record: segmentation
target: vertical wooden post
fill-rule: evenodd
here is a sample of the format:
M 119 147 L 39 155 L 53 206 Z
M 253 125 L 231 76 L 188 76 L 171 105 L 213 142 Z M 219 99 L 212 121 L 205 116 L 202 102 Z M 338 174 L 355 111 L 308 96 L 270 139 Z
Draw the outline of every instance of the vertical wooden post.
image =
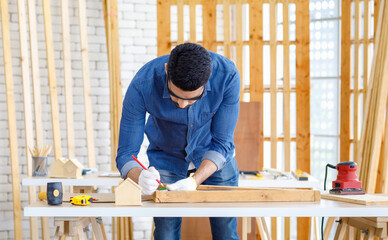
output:
M 257 101 L 263 103 L 263 94 L 264 90 L 263 85 L 263 4 L 262 0 L 257 1 L 255 0 L 249 0 L 250 9 L 249 14 L 249 24 L 250 32 L 249 36 L 250 64 L 250 101 Z M 263 165 L 263 115 L 262 113 L 259 120 L 260 124 L 260 132 L 259 151 L 260 155 L 259 160 L 259 169 L 262 169 Z
M 27 165 L 27 176 L 32 177 L 32 160 L 31 155 L 28 148 L 33 146 L 33 130 L 32 123 L 33 121 L 32 116 L 31 105 L 32 105 L 30 93 L 30 87 L 29 68 L 27 38 L 26 21 L 25 4 L 24 0 L 18 0 L 18 12 L 19 28 L 20 50 L 20 56 L 23 87 L 23 97 L 24 115 L 25 137 L 25 145 Z M 31 239 L 36 240 L 38 239 L 38 225 L 36 217 L 30 217 L 30 235 Z M 35 186 L 29 186 L 28 189 L 29 200 L 29 204 L 36 202 L 36 190 Z
M 53 46 L 52 29 L 51 19 L 50 0 L 43 0 L 43 13 L 45 34 L 46 50 L 47 62 L 48 76 L 50 92 L 51 114 L 52 122 L 52 126 L 54 145 L 54 151 L 55 159 L 58 159 L 62 157 L 61 140 L 60 130 L 58 101 L 57 92 L 56 76 L 55 71 L 54 50 Z
M 291 159 L 290 155 L 291 149 L 290 145 L 291 141 L 290 126 L 290 66 L 289 57 L 290 59 L 289 50 L 289 1 L 285 0 L 283 3 L 283 59 L 284 63 L 283 76 L 283 105 L 284 139 L 284 170 L 287 172 L 291 171 Z M 285 217 L 284 222 L 284 239 L 291 239 L 291 228 L 290 226 L 291 222 L 289 217 Z
M 85 0 L 79 0 L 79 12 L 80 34 L 80 42 L 82 62 L 83 87 L 85 114 L 85 120 L 87 141 L 88 161 L 88 166 L 92 168 L 96 168 L 95 154 L 94 133 L 92 108 L 90 88 L 90 71 L 88 49 L 87 23 L 86 10 L 86 5 Z M 117 91 L 115 95 L 117 94 L 121 96 L 121 84 L 116 81 L 121 79 L 115 79 L 115 86 Z M 118 99 L 116 99 L 114 108 L 121 108 L 116 105 L 121 105 L 121 101 Z M 115 52 L 115 54 L 119 54 L 119 52 Z M 119 127 L 117 125 L 117 130 Z
M 165 55 L 170 53 L 171 49 L 171 33 L 170 12 L 170 6 L 169 2 L 162 0 L 158 0 L 157 3 L 157 20 L 158 24 L 157 31 L 157 55 L 160 56 Z
M 354 57 L 354 77 L 353 100 L 353 145 L 354 159 L 357 163 L 358 144 L 359 138 L 359 96 L 360 74 L 361 76 L 360 69 L 360 33 L 361 17 L 360 4 L 360 0 L 355 0 L 354 5 L 355 3 L 355 27 L 354 25 L 355 30 L 354 43 L 355 41 L 354 48 L 355 52 Z
M 241 90 L 245 89 L 244 88 L 244 82 L 243 61 L 243 44 L 242 39 L 243 41 L 243 35 L 242 14 L 242 0 L 236 0 L 236 9 L 235 7 L 236 13 L 236 66 L 240 74 L 241 84 Z M 243 99 L 243 94 L 242 96 L 243 91 L 240 91 L 240 99 Z
M 230 59 L 231 55 L 230 36 L 230 4 L 229 0 L 224 0 L 223 3 L 223 14 L 224 32 L 224 45 L 223 43 L 224 49 L 224 56 Z M 242 99 L 240 95 L 240 100 Z M 241 71 L 240 74 L 241 76 Z
M 364 28 L 363 43 L 364 41 L 363 48 L 363 53 L 364 57 L 363 62 L 363 110 L 365 107 L 366 97 L 366 93 L 368 88 L 369 74 L 369 40 L 370 34 L 369 27 L 370 17 L 369 4 L 369 0 L 364 0 Z
M 216 26 L 216 5 L 217 1 L 215 0 L 208 0 L 203 3 L 203 45 L 207 50 L 211 51 L 216 52 L 216 30 L 215 32 Z
M 8 122 L 10 157 L 11 165 L 12 187 L 13 208 L 14 224 L 14 238 L 17 240 L 22 240 L 22 218 L 21 209 L 20 186 L 20 179 L 19 168 L 18 151 L 17 134 L 15 105 L 14 94 L 13 73 L 11 52 L 10 35 L 9 24 L 8 5 L 7 0 L 0 0 L 1 22 L 2 37 L 5 79 L 7 104 Z
M 37 39 L 36 14 L 35 0 L 27 1 L 29 20 L 30 47 L 31 57 L 32 78 L 33 82 L 34 108 L 35 129 L 36 145 L 43 146 L 44 142 L 43 137 L 43 126 L 42 113 L 41 92 L 39 68 L 38 43 Z M 48 217 L 41 217 L 42 233 L 42 239 L 50 239 L 50 235 L 48 221 Z M 39 187 L 40 191 L 45 191 L 45 186 Z M 36 194 L 34 192 L 34 196 L 30 196 L 36 199 Z
M 310 173 L 310 70 L 309 47 L 309 24 L 305 24 L 310 21 L 309 16 L 309 0 L 297 0 L 296 3 L 296 129 L 297 133 L 296 137 L 297 159 L 297 168 Z M 298 218 L 297 229 L 297 233 L 298 239 L 308 239 L 309 233 L 306 229 L 310 229 L 310 218 Z
M 277 4 L 275 0 L 270 0 L 269 2 L 270 14 L 269 12 L 270 20 L 270 93 L 271 111 L 270 109 L 271 117 L 271 132 L 270 136 L 271 146 L 271 168 L 277 169 L 277 106 L 277 73 L 276 75 L 277 67 L 277 63 L 276 59 L 277 51 L 277 13 L 276 4 Z M 278 226 L 276 217 L 271 217 L 271 236 L 275 239 L 277 239 L 277 232 Z
M 62 0 L 61 3 L 62 30 L 63 57 L 64 82 L 65 98 L 66 116 L 67 146 L 68 158 L 75 158 L 74 128 L 73 106 L 72 85 L 71 61 L 70 46 L 70 32 L 69 25 L 68 0 Z
M 340 129 L 340 160 L 341 162 L 350 160 L 350 97 L 351 67 L 351 53 L 350 55 L 351 47 L 351 6 L 349 1 L 342 1 L 342 5 L 341 9 L 342 13 L 341 24 L 341 94 Z
M 190 12 L 190 42 L 195 43 L 196 43 L 196 9 L 195 0 L 190 0 L 189 4 Z
M 110 119 L 111 141 L 111 166 L 112 170 L 116 168 L 116 159 L 118 144 L 119 129 L 122 109 L 121 65 L 120 64 L 120 50 L 118 28 L 119 30 L 118 21 L 118 17 L 117 0 L 102 0 L 103 6 L 105 24 L 108 60 L 109 74 L 110 96 Z M 115 237 L 115 227 L 116 221 L 114 218 L 112 221 L 112 232 L 113 240 Z
M 178 36 L 177 43 L 180 44 L 184 43 L 184 4 L 183 0 L 177 0 L 177 14 L 178 32 Z

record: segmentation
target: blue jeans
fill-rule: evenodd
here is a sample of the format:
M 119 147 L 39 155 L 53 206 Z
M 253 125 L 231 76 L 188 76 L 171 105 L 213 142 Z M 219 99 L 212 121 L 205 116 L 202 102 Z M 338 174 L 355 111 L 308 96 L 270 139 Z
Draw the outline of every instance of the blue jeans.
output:
M 180 232 L 182 219 L 181 217 L 154 217 L 155 226 L 154 237 L 155 240 L 179 240 L 181 236 Z M 213 239 L 214 240 L 226 240 L 230 239 L 232 240 L 239 239 L 237 232 L 237 218 L 233 217 L 209 217 Z M 239 174 L 236 162 L 233 158 L 222 170 L 216 172 L 206 180 L 203 184 L 208 185 L 238 186 L 238 178 Z M 159 170 L 162 183 L 173 183 L 189 176 L 179 176 L 169 171 L 163 170 Z M 199 228 L 198 231 L 202 231 Z

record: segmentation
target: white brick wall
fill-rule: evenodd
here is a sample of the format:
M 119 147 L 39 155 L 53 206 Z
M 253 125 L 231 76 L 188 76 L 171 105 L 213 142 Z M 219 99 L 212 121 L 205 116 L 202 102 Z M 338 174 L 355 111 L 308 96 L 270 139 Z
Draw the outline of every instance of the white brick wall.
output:
M 110 169 L 110 146 L 109 113 L 109 86 L 104 19 L 101 1 L 86 0 L 88 29 L 88 42 L 90 66 L 91 87 L 93 110 L 96 161 L 99 169 Z M 118 0 L 120 36 L 122 90 L 124 94 L 131 80 L 136 72 L 143 64 L 156 57 L 157 50 L 156 43 L 156 0 Z M 13 239 L 12 189 L 11 185 L 7 113 L 3 60 L 3 51 L 0 52 L 0 140 L 0 239 Z M 77 137 L 76 144 L 76 154 L 78 159 L 86 165 L 86 137 L 84 120 L 81 57 L 79 52 L 80 44 L 77 0 L 69 0 L 71 50 L 74 105 L 74 118 Z M 19 153 L 20 171 L 21 177 L 26 177 L 24 122 L 19 42 L 17 6 L 16 1 L 8 0 L 10 21 L 12 58 L 15 93 L 15 100 Z M 52 137 L 49 95 L 46 62 L 43 19 L 41 1 L 37 1 L 37 17 L 38 43 L 43 115 L 44 136 L 46 144 L 52 144 Z M 56 74 L 58 89 L 58 100 L 60 104 L 64 104 L 63 73 L 61 31 L 60 1 L 50 1 L 52 17 L 56 67 Z M 134 218 L 134 239 L 150 239 L 152 218 Z M 66 156 L 66 142 L 65 107 L 61 105 L 60 110 L 61 131 L 63 155 Z M 23 218 L 23 239 L 29 239 L 29 218 Z M 27 187 L 21 187 L 22 208 L 28 203 Z M 139 157 L 147 163 L 145 153 L 147 143 L 146 139 Z M 104 218 L 109 238 L 111 238 L 110 231 L 111 218 Z M 51 153 L 49 163 L 53 162 L 53 153 Z

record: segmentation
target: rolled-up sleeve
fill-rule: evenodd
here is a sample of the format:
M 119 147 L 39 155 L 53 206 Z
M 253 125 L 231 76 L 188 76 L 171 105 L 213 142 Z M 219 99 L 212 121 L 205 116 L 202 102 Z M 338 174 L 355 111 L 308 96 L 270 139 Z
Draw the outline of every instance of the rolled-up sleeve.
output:
M 120 124 L 119 139 L 119 143 L 117 153 L 116 161 L 117 167 L 120 172 L 122 178 L 125 178 L 130 170 L 135 167 L 139 167 L 138 163 L 132 159 L 131 155 L 137 156 L 140 150 L 141 145 L 143 141 L 144 135 L 144 131 L 146 111 L 143 97 L 139 88 L 140 84 L 140 80 L 135 77 L 132 81 L 126 93 L 123 104 L 122 115 Z
M 227 161 L 231 159 L 229 156 L 233 155 L 234 149 L 234 131 L 237 123 L 239 111 L 240 83 L 240 77 L 238 71 L 235 71 L 231 76 L 226 83 L 225 92 L 224 90 L 223 100 L 212 120 L 211 131 L 212 139 L 210 149 L 206 151 L 202 159 L 207 159 L 213 162 L 217 167 L 219 171 L 226 165 Z

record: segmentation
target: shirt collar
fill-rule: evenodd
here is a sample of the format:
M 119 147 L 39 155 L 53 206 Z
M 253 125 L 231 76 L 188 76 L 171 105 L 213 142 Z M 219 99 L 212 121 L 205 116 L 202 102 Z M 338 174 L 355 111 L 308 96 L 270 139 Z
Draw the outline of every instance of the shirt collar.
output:
M 163 83 L 164 81 L 163 86 L 164 84 L 163 93 L 163 98 L 170 98 L 170 96 L 167 90 L 166 77 L 166 73 L 164 73 L 163 76 Z M 211 91 L 210 78 L 209 80 L 206 84 L 205 87 L 205 91 L 202 98 L 206 96 L 208 91 Z

